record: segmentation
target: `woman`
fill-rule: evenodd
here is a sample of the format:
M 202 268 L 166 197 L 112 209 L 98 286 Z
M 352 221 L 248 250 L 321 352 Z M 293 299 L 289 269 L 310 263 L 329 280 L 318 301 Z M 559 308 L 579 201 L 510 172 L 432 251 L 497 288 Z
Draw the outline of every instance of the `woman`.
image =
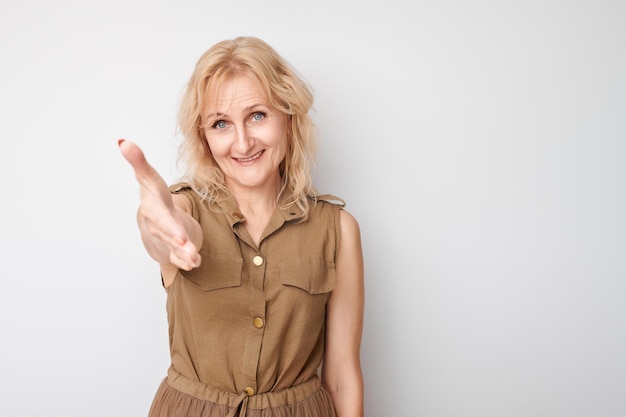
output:
M 162 281 L 166 290 L 170 340 L 171 366 L 154 399 L 149 417 L 244 416 L 363 417 L 363 387 L 360 358 L 363 306 L 363 264 L 358 222 L 333 197 L 316 194 L 309 171 L 314 160 L 314 127 L 308 114 L 314 100 L 309 88 L 271 47 L 258 38 L 241 37 L 216 43 L 198 61 L 182 100 L 178 121 L 184 138 L 180 155 L 187 167 L 182 182 L 168 187 L 134 143 L 120 139 L 120 150 L 133 168 L 142 193 L 137 216 L 142 240 L 149 255 L 160 264 Z

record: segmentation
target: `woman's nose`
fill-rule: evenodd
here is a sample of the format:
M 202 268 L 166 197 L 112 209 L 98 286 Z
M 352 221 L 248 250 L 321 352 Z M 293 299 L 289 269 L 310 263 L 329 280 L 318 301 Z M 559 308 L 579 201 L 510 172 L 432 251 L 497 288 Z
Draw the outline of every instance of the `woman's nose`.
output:
M 235 148 L 238 152 L 245 153 L 253 146 L 253 141 L 249 134 L 249 132 L 246 126 L 236 126 Z

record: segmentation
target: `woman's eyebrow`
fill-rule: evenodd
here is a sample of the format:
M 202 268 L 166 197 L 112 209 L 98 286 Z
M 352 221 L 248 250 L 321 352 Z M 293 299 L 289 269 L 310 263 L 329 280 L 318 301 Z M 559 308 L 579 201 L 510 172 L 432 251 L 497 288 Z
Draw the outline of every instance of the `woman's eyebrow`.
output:
M 254 104 L 247 106 L 243 109 L 245 114 L 257 108 L 262 107 L 266 108 L 270 106 L 264 103 L 256 103 L 258 104 Z M 228 114 L 227 113 L 219 112 L 213 112 L 215 113 L 210 113 L 205 116 L 206 120 L 214 117 L 219 117 L 228 116 Z

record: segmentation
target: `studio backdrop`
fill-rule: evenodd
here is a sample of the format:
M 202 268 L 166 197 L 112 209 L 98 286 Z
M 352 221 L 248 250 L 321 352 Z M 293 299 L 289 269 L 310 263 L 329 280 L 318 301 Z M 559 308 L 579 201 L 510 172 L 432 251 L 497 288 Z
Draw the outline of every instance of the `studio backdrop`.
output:
M 320 143 L 315 179 L 318 191 L 341 196 L 361 226 L 365 264 L 366 303 L 362 350 L 366 416 L 467 417 L 623 417 L 626 412 L 626 2 L 614 1 L 400 1 L 149 1 L 141 0 L 4 2 L 0 6 L 0 176 L 3 190 L 0 223 L 0 415 L 7 417 L 144 417 L 169 364 L 165 300 L 157 265 L 144 253 L 135 220 L 140 195 L 132 171 L 117 149 L 117 138 L 133 139 L 169 183 L 178 180 L 176 113 L 180 95 L 198 57 L 214 42 L 240 35 L 259 36 L 277 49 L 313 87 Z

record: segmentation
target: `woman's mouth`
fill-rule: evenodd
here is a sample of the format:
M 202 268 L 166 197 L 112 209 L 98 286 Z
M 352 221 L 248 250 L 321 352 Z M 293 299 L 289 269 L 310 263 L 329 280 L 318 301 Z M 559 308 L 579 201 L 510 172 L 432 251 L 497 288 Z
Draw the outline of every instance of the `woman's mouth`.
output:
M 249 162 L 259 158 L 263 153 L 265 151 L 263 150 L 247 158 L 234 158 L 236 161 L 241 162 Z

